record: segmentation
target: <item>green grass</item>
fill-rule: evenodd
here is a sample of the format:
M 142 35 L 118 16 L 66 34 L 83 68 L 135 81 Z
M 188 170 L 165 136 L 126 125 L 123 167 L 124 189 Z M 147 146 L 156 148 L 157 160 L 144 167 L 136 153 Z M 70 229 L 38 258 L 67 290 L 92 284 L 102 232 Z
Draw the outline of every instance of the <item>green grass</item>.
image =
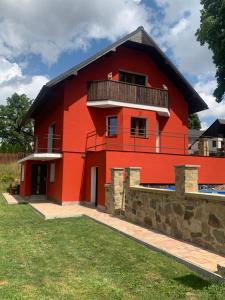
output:
M 85 217 L 45 221 L 35 213 L 29 205 L 6 205 L 1 197 L 0 202 L 0 299 L 30 299 L 44 300 L 49 299 L 132 299 L 225 299 L 225 286 L 212 284 L 202 279 L 194 273 L 166 256 L 153 252 L 141 245 Z
M 17 184 L 19 183 L 20 170 L 20 166 L 18 163 L 14 162 L 15 163 L 1 164 L 0 165 L 0 192 L 5 191 L 8 186 L 9 186 L 10 182 L 5 182 L 2 180 L 5 176 L 14 178 L 14 183 Z

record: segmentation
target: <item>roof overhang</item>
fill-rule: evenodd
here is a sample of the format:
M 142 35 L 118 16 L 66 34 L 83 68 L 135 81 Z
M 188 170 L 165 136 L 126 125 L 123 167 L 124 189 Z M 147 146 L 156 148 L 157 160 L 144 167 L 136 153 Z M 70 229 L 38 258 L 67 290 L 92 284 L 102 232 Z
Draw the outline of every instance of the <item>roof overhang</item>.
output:
M 130 108 L 146 110 L 158 112 L 156 113 L 160 116 L 170 117 L 170 113 L 168 109 L 166 108 L 154 106 L 144 105 L 140 104 L 136 104 L 124 102 L 115 101 L 111 100 L 106 100 L 102 101 L 89 101 L 87 102 L 87 106 L 91 107 L 102 108 L 121 107 L 126 107 Z
M 22 159 L 21 159 L 16 163 L 20 163 L 30 160 L 36 161 L 34 160 L 43 161 L 49 161 L 61 158 L 63 157 L 62 153 L 35 153 L 31 154 L 27 156 Z

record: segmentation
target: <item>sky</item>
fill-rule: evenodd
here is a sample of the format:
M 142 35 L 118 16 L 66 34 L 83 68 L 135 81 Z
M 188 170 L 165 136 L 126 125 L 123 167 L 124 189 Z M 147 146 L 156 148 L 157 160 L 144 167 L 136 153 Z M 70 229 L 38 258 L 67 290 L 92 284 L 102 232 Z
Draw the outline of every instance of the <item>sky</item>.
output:
M 199 113 L 203 129 L 208 127 L 216 118 L 225 118 L 225 102 L 217 104 L 212 94 L 216 86 L 215 73 L 215 67 L 212 61 L 212 54 L 206 46 L 200 46 L 195 37 L 195 33 L 200 23 L 200 0 L 62 0 L 0 0 L 0 104 L 4 104 L 7 97 L 16 92 L 20 94 L 25 93 L 29 97 L 34 99 L 43 85 L 48 81 L 63 72 L 140 26 L 144 26 L 145 29 L 185 76 L 209 106 L 210 109 Z

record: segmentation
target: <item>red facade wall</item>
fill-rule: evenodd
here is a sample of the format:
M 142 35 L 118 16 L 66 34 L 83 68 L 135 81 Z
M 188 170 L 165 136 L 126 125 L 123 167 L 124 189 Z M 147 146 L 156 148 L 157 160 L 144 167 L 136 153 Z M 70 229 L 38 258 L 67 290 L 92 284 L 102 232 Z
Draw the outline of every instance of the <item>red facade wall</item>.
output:
M 149 125 L 152 130 L 156 129 L 153 124 L 158 120 L 160 124 L 160 130 L 166 132 L 176 132 L 180 134 L 188 134 L 187 126 L 188 118 L 188 105 L 181 94 L 170 80 L 158 68 L 149 56 L 143 52 L 122 48 L 112 54 L 102 58 L 79 72 L 77 77 L 71 80 L 65 82 L 64 105 L 63 144 L 63 151 L 84 151 L 87 133 L 97 129 L 100 135 L 104 133 L 105 123 L 105 116 L 109 115 L 118 114 L 120 127 L 125 129 L 130 127 L 130 117 L 133 113 L 136 116 L 147 116 L 149 119 Z M 120 69 L 146 74 L 148 77 L 148 85 L 154 87 L 160 87 L 164 84 L 169 88 L 169 99 L 170 117 L 159 117 L 155 112 L 138 109 L 119 108 L 115 109 L 87 108 L 86 102 L 87 100 L 87 80 L 106 80 L 109 73 L 112 72 L 114 80 L 118 80 L 118 73 Z M 174 144 L 171 138 L 169 143 Z M 148 145 L 148 140 L 145 144 Z M 182 146 L 183 148 L 183 139 Z
M 148 122 L 149 130 L 155 131 L 156 127 L 156 120 L 160 121 L 160 129 L 167 131 L 175 131 L 181 133 L 187 133 L 187 113 L 188 109 L 187 104 L 183 97 L 173 84 L 157 67 L 148 55 L 139 51 L 126 49 L 121 48 L 114 53 L 100 59 L 79 72 L 73 79 L 65 82 L 64 97 L 63 136 L 63 170 L 62 177 L 63 179 L 62 200 L 66 201 L 81 200 L 84 169 L 89 169 L 84 166 L 84 160 L 82 156 L 85 150 L 87 139 L 87 133 L 96 130 L 98 136 L 93 138 L 93 144 L 97 138 L 97 144 L 101 144 L 105 142 L 106 116 L 117 115 L 118 117 L 119 135 L 115 138 L 106 138 L 110 148 L 110 143 L 114 145 L 118 145 L 118 150 L 127 150 L 125 144 L 133 143 L 132 139 L 129 132 L 131 116 L 136 116 L 148 118 Z M 118 72 L 120 69 L 129 70 L 134 72 L 143 73 L 148 76 L 148 85 L 155 87 L 162 87 L 162 84 L 166 84 L 169 90 L 170 112 L 170 118 L 162 117 L 158 117 L 156 113 L 152 111 L 126 108 L 113 108 L 109 109 L 93 108 L 88 108 L 86 104 L 87 98 L 87 80 L 96 80 L 107 79 L 107 75 L 112 72 L 114 80 L 118 80 Z M 155 146 L 155 139 L 150 137 L 147 139 L 139 140 L 139 144 L 149 147 Z M 89 190 L 90 170 L 85 173 L 86 182 L 85 187 Z M 93 165 L 102 165 L 105 163 L 98 160 Z M 100 176 L 105 177 L 99 172 Z M 91 146 L 92 140 L 89 140 Z
M 42 106 L 42 108 L 35 117 L 34 136 L 38 137 L 38 146 L 39 150 L 43 149 L 44 150 L 39 152 L 46 152 L 48 143 L 47 142 L 48 129 L 51 124 L 55 124 L 55 135 L 59 136 L 60 139 L 55 140 L 55 145 L 56 143 L 57 148 L 62 148 L 63 121 L 64 109 L 64 96 L 62 87 L 60 87 L 48 100 L 45 105 Z
M 206 157 L 202 157 L 183 155 L 144 153 L 120 152 L 108 151 L 106 157 L 106 182 L 110 182 L 110 169 L 114 167 L 121 167 L 123 168 L 132 166 L 141 167 L 142 169 L 141 174 L 141 182 L 144 183 L 164 184 L 169 183 L 175 183 L 175 173 L 174 166 L 186 164 L 191 165 L 200 165 L 199 174 L 199 184 L 223 184 L 225 181 L 225 176 L 224 172 L 225 164 L 225 158 Z

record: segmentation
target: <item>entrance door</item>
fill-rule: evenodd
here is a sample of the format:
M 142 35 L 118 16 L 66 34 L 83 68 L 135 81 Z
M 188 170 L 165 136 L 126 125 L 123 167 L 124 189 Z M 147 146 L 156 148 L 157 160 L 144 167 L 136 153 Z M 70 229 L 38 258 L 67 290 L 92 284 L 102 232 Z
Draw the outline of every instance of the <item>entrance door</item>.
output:
M 31 184 L 31 194 L 34 195 L 45 195 L 46 193 L 47 174 L 47 165 L 43 164 L 34 164 L 32 165 Z
M 91 170 L 91 204 L 95 206 L 97 206 L 98 202 L 98 167 L 92 167 Z

